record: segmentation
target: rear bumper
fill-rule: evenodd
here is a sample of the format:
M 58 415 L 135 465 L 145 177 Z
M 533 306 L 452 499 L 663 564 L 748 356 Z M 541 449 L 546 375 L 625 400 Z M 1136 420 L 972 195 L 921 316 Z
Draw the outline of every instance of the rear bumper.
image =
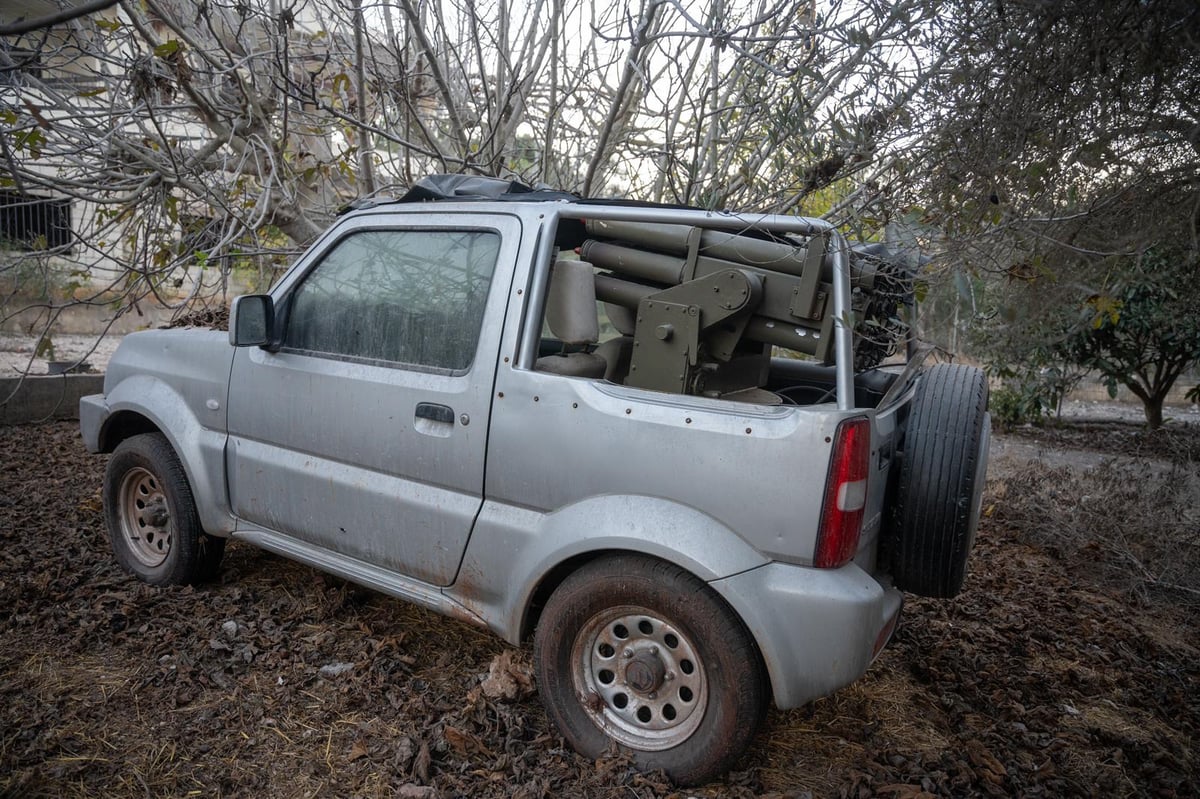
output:
M 760 647 L 771 681 L 776 705 L 782 709 L 792 708 L 833 692 L 861 677 L 893 632 L 902 606 L 902 592 L 883 584 L 853 563 L 838 569 L 815 569 L 776 562 L 710 583 L 739 613 Z

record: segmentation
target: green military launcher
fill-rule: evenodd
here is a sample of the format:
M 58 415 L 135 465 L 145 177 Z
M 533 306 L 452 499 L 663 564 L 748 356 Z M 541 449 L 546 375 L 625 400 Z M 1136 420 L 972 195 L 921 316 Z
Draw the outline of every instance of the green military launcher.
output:
M 772 346 L 792 350 L 828 364 L 833 358 L 832 266 L 824 236 L 795 240 L 681 225 L 586 220 L 587 238 L 578 249 L 580 258 L 603 271 L 596 276 L 596 299 L 635 311 L 636 320 L 626 385 L 676 393 L 724 397 L 749 391 L 767 384 Z M 902 332 L 897 313 L 912 291 L 908 271 L 887 258 L 884 250 L 858 247 L 850 250 L 851 306 L 860 334 L 866 325 L 886 335 L 856 339 L 874 342 L 855 355 L 858 366 L 892 353 Z

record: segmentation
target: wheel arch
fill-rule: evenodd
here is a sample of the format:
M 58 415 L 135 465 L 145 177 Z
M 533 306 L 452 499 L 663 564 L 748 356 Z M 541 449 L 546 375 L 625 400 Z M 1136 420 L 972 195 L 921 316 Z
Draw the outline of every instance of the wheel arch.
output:
M 719 574 L 711 570 L 710 565 L 676 552 L 671 553 L 649 541 L 626 540 L 621 542 L 597 541 L 595 547 L 564 554 L 541 572 L 541 576 L 525 593 L 520 609 L 517 643 L 525 643 L 531 639 L 546 601 L 565 580 L 588 564 L 601 559 L 634 556 L 675 566 L 704 582 L 730 611 L 736 617 L 749 629 L 747 621 L 722 592 L 711 583 Z
M 587 564 L 602 557 L 621 555 L 645 555 L 632 550 L 610 549 L 597 549 L 570 556 L 552 567 L 542 577 L 529 596 L 524 607 L 519 628 L 520 642 L 525 643 L 531 639 L 546 602 L 558 587 L 572 574 Z
M 111 414 L 105 421 L 100 431 L 99 440 L 99 453 L 112 453 L 120 443 L 136 435 L 151 433 L 165 433 L 152 419 L 140 411 L 125 409 Z
M 211 535 L 228 536 L 234 528 L 234 521 L 229 505 L 225 477 L 224 453 L 226 437 L 225 431 L 206 428 L 191 410 L 185 398 L 163 381 L 148 375 L 135 375 L 122 381 L 105 396 L 108 413 L 100 428 L 99 447 L 101 452 L 112 452 L 123 441 L 135 435 L 157 432 L 165 437 L 179 459 L 195 499 L 203 529 Z
M 573 574 L 589 564 L 600 559 L 633 556 L 677 567 L 705 583 L 717 599 L 743 626 L 752 642 L 765 674 L 769 673 L 767 661 L 762 650 L 762 644 L 754 634 L 746 617 L 721 589 L 688 569 L 665 558 L 641 550 L 609 548 L 586 551 L 565 559 L 551 568 L 535 586 L 525 606 L 520 628 L 522 644 L 531 640 L 545 603 L 558 587 Z
M 617 554 L 639 555 L 675 565 L 707 583 L 764 565 L 770 561 L 716 518 L 663 498 L 632 495 L 606 495 L 586 499 L 547 514 L 488 502 L 480 513 L 454 584 L 445 588 L 445 593 L 485 621 L 489 627 L 511 643 L 520 644 L 532 631 L 542 603 L 567 576 L 596 558 Z

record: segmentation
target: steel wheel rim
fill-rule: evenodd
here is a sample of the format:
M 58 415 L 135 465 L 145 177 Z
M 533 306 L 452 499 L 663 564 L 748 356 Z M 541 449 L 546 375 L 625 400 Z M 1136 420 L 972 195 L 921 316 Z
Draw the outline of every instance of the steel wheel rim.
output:
M 709 695 L 704 665 L 694 644 L 680 629 L 648 609 L 636 606 L 622 606 L 606 609 L 587 620 L 576 637 L 572 650 L 573 676 L 577 695 L 583 697 L 583 710 L 600 729 L 621 744 L 641 751 L 661 751 L 682 744 L 698 729 L 704 717 Z
M 165 494 L 160 481 L 152 472 L 140 467 L 135 467 L 126 472 L 121 481 L 119 495 L 121 533 L 131 554 L 142 565 L 153 568 L 161 565 L 169 556 L 173 540 L 174 528 Z

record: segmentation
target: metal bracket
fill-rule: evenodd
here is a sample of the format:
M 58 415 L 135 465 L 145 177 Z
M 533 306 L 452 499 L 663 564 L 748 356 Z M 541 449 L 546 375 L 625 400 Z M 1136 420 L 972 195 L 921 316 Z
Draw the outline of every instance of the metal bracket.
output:
M 826 241 L 824 236 L 816 235 L 810 238 L 807 244 L 805 264 L 798 286 L 794 289 L 791 307 L 792 315 L 798 318 L 820 318 L 814 316 L 814 305 L 817 301 L 818 287 L 822 265 L 825 257 Z
M 626 385 L 685 394 L 695 381 L 697 369 L 702 367 L 701 344 L 703 340 L 705 358 L 721 361 L 729 361 L 751 313 L 761 301 L 762 285 L 759 277 L 748 271 L 729 269 L 668 288 L 645 297 L 639 302 L 633 350 Z M 729 329 L 714 329 L 724 325 Z
M 683 273 L 683 278 L 682 282 L 690 281 L 695 279 L 699 257 L 699 253 L 703 229 L 698 227 L 694 227 L 690 229 L 687 238 L 687 245 L 686 262 Z

